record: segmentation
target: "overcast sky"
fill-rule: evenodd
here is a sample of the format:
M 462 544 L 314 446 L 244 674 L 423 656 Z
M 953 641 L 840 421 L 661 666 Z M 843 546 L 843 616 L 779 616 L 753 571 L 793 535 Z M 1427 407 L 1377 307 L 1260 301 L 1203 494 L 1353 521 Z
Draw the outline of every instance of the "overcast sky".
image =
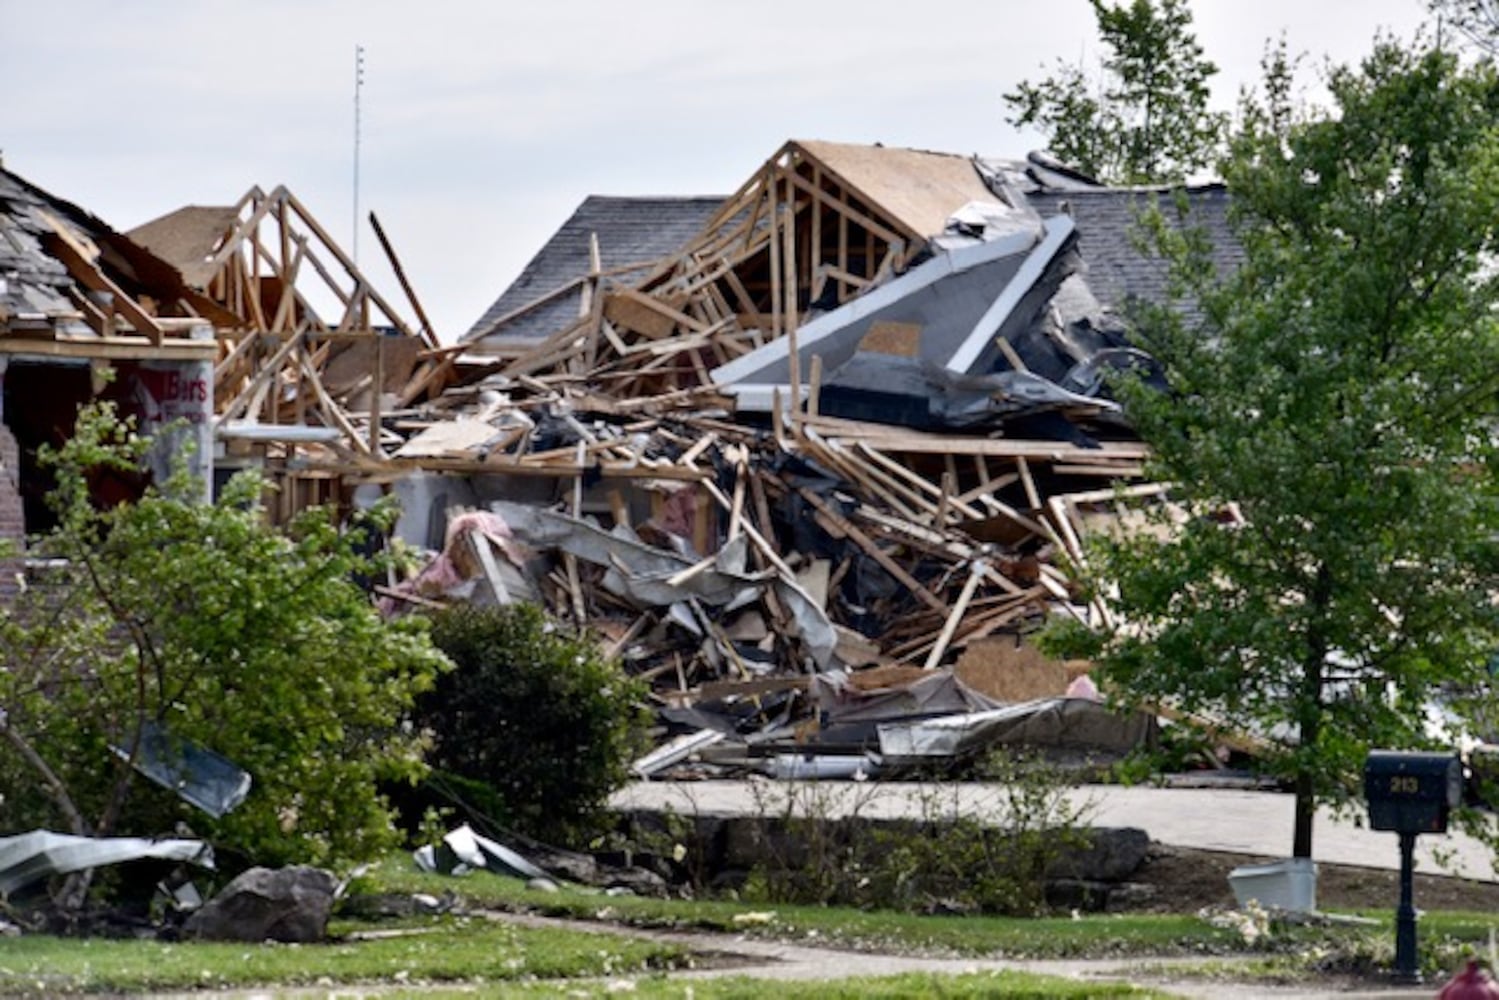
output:
M 286 185 L 348 251 L 353 249 L 354 47 L 365 48 L 359 205 L 378 214 L 443 341 L 452 341 L 470 326 L 588 194 L 726 194 L 736 189 L 789 137 L 1020 157 L 1039 140 L 1007 126 L 1001 95 L 1020 80 L 1039 77 L 1057 60 L 1097 62 L 1094 23 L 1088 0 L 810 0 L 503 3 L 449 0 L 195 0 L 0 0 L 6 52 L 0 64 L 0 145 L 5 167 L 124 230 L 187 204 L 231 204 L 253 186 Z M 1292 50 L 1345 63 L 1363 55 L 1379 30 L 1408 38 L 1425 17 L 1423 0 L 1193 0 L 1198 37 L 1221 69 L 1215 89 L 1222 106 L 1255 77 L 1265 40 L 1284 34 Z M 358 241 L 360 263 L 391 302 L 405 302 L 366 223 Z

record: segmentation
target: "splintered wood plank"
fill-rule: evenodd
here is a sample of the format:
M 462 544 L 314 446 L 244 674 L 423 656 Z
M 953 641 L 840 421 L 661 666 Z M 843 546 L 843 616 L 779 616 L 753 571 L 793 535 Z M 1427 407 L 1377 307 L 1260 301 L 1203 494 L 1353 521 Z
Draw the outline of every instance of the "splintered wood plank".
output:
M 973 564 L 968 578 L 924 664 L 924 669 L 929 670 L 934 669 L 940 662 L 979 585 L 987 574 L 987 564 L 981 560 Z
M 732 293 L 741 311 L 748 315 L 750 324 L 758 329 L 764 329 L 765 321 L 754 300 L 735 271 L 727 268 L 724 273 L 723 280 Z
M 439 340 L 412 286 L 392 245 L 374 212 L 370 211 L 369 218 L 372 228 L 391 265 L 392 270 L 403 290 L 420 324 L 418 333 L 430 348 L 436 348 L 440 346 Z
M 894 488 L 898 488 L 914 498 L 921 497 L 923 505 L 935 513 L 945 504 L 966 517 L 975 518 L 980 516 L 978 511 L 947 496 L 943 488 L 933 484 L 904 466 L 863 442 L 857 442 L 855 448 L 882 469 L 888 470 L 888 475 L 872 469 Z
M 999 350 L 1013 371 L 1025 373 L 1029 371 L 1023 360 L 1005 337 L 999 336 L 995 341 Z
M 811 218 L 808 259 L 806 265 L 808 274 L 816 274 L 822 262 L 822 223 L 823 207 L 815 201 L 808 207 Z M 822 191 L 822 170 L 819 164 L 813 163 L 812 184 L 817 191 Z
M 1028 460 L 1024 457 L 1017 457 L 1015 461 L 1019 476 L 1032 512 L 1039 512 L 1043 510 L 1043 504 L 1030 470 Z
M 768 243 L 771 316 L 771 324 L 770 335 L 772 340 L 779 339 L 782 334 L 783 299 L 781 286 L 783 278 L 781 259 L 781 242 L 778 231 L 782 217 L 777 204 L 777 185 L 773 181 L 768 188 L 768 219 L 770 223 L 770 230 Z
M 369 446 L 339 405 L 329 396 L 312 364 L 306 357 L 302 357 L 300 363 L 303 373 L 314 389 L 323 417 L 343 432 L 351 445 L 364 454 L 369 454 Z M 290 343 L 300 342 L 295 339 Z
M 811 422 L 830 438 L 864 440 L 882 451 L 945 455 L 975 455 L 1006 458 L 1025 457 L 1033 459 L 1106 464 L 1118 460 L 1138 460 L 1148 457 L 1149 450 L 1147 445 L 1121 442 L 1106 442 L 1095 448 L 1085 448 L 1060 442 L 1021 439 L 948 436 L 896 430 L 887 425 L 873 424 L 821 415 Z
M 795 574 L 779 555 L 774 546 L 758 529 L 747 523 L 743 523 L 743 531 L 761 551 L 769 563 L 785 578 L 789 580 L 795 578 Z M 717 486 L 711 479 L 702 479 L 702 485 L 718 503 L 720 507 L 727 511 L 732 511 L 732 502 Z
M 813 431 L 806 431 L 799 440 L 803 448 L 820 462 L 844 478 L 850 487 L 881 501 L 897 514 L 914 522 L 931 516 L 932 509 L 917 498 L 899 496 L 889 490 L 871 467 L 842 449 L 835 443 L 822 438 Z M 915 500 L 914 506 L 907 500 Z
M 782 263 L 785 273 L 782 284 L 785 301 L 783 308 L 783 323 L 788 342 L 788 358 L 791 412 L 794 422 L 798 422 L 802 402 L 799 346 L 797 339 L 798 325 L 798 303 L 797 292 L 798 276 L 796 263 L 795 216 L 791 207 L 782 205 Z
M 824 528 L 839 537 L 846 537 L 863 550 L 883 568 L 928 606 L 944 615 L 950 614 L 949 607 L 901 566 L 872 539 L 856 526 L 846 519 L 829 504 L 809 489 L 804 487 L 797 490 L 798 494 L 817 511 Z
M 820 412 L 820 397 L 823 367 L 823 355 L 814 353 L 811 358 L 808 395 L 806 409 L 808 414 L 815 417 Z

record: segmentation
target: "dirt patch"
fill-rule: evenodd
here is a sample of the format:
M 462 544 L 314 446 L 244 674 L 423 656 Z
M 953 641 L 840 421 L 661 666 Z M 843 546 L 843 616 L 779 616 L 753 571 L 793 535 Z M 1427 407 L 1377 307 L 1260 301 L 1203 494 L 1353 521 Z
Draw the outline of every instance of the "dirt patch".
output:
M 1128 881 L 1151 888 L 1130 898 L 1121 908 L 1138 912 L 1191 913 L 1210 905 L 1232 906 L 1235 901 L 1228 880 L 1229 872 L 1238 866 L 1270 862 L 1272 858 L 1152 844 L 1147 861 Z M 1390 870 L 1318 863 L 1317 906 L 1327 909 L 1394 909 L 1399 899 L 1399 872 Z M 1412 893 L 1418 909 L 1499 912 L 1499 885 L 1458 877 L 1416 872 Z

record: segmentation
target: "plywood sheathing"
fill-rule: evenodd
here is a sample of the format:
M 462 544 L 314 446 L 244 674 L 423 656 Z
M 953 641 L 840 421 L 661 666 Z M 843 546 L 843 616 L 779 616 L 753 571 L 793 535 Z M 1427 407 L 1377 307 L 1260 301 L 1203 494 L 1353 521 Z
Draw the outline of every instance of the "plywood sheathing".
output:
M 825 173 L 864 204 L 876 206 L 912 235 L 921 240 L 941 233 L 955 210 L 972 201 L 994 201 L 994 197 L 967 156 L 890 147 L 835 143 L 817 140 L 799 140 L 791 144 L 820 165 Z
M 131 236 L 160 257 L 176 266 L 189 284 L 201 291 L 207 288 L 215 274 L 212 258 L 239 219 L 235 206 L 187 206 L 132 230 Z

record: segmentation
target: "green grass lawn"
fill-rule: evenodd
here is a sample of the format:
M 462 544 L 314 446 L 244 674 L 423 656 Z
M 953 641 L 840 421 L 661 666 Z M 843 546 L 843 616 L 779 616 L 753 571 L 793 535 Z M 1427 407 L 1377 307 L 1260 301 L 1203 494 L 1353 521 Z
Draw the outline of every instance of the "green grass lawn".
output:
M 534 930 L 477 919 L 447 917 L 427 920 L 425 926 L 403 935 L 312 945 L 186 943 L 26 936 L 0 940 L 0 995 L 49 995 L 108 992 L 120 993 L 261 985 L 299 986 L 381 982 L 457 982 L 632 975 L 689 964 L 687 952 L 673 946 L 572 930 Z
M 1389 912 L 1375 914 L 1379 926 L 1277 926 L 1252 948 L 1232 929 L 1215 927 L 1196 915 L 1087 915 L 1033 920 L 975 916 L 925 916 L 848 909 L 612 896 L 578 887 L 546 893 L 482 871 L 459 879 L 417 872 L 404 854 L 390 857 L 354 883 L 355 893 L 419 893 L 448 898 L 454 913 L 376 920 L 335 917 L 326 944 L 296 946 L 52 938 L 40 935 L 0 939 L 0 995 L 123 994 L 201 988 L 285 988 L 382 984 L 413 996 L 557 996 L 564 979 L 566 996 L 604 996 L 627 988 L 637 996 L 710 998 L 763 996 L 766 984 L 743 978 L 686 981 L 666 978 L 664 972 L 692 967 L 696 960 L 683 947 L 611 933 L 521 926 L 489 919 L 478 911 L 521 911 L 638 926 L 704 930 L 778 938 L 805 944 L 894 953 L 1004 958 L 1145 958 L 1170 974 L 1294 980 L 1338 973 L 1370 973 L 1389 963 L 1394 941 Z M 1090 997 L 1167 995 L 1117 984 L 1089 983 L 1007 972 L 943 976 L 919 975 L 774 986 L 779 997 Z M 1485 954 L 1499 917 L 1476 913 L 1428 913 L 1421 922 L 1422 951 L 1428 971 L 1444 980 L 1467 953 Z M 1223 956 L 1224 962 L 1182 964 L 1187 957 Z

